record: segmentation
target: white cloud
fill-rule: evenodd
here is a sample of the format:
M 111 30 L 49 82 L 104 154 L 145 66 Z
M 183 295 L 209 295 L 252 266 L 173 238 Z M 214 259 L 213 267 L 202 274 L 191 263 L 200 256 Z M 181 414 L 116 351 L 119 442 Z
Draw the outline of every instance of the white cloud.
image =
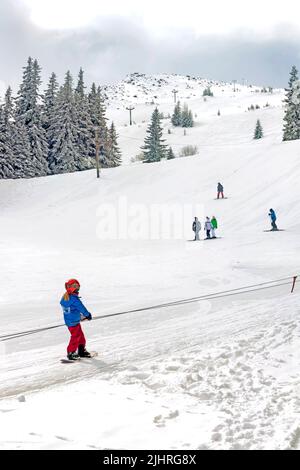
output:
M 152 0 L 152 7 L 130 0 L 123 4 L 113 0 L 100 11 L 99 4 L 102 0 L 50 0 L 27 0 L 0 0 L 0 54 L 5 65 L 1 70 L 0 80 L 12 85 L 15 91 L 22 77 L 22 67 L 29 55 L 38 59 L 43 68 L 44 85 L 51 72 L 55 71 L 62 82 L 66 70 L 70 69 L 75 78 L 81 65 L 85 71 L 87 85 L 93 81 L 104 84 L 121 78 L 133 71 L 156 73 L 163 72 L 198 75 L 227 81 L 244 77 L 250 82 L 276 86 L 286 86 L 290 69 L 293 64 L 299 65 L 300 55 L 300 28 L 279 22 L 279 13 L 273 3 L 269 17 L 265 5 L 261 6 L 261 17 L 255 0 L 244 14 L 240 5 L 228 0 L 218 8 L 214 0 L 215 13 L 208 5 L 199 7 L 200 0 L 187 0 L 179 8 L 175 1 L 162 0 L 160 9 L 157 0 Z M 30 15 L 42 15 L 38 27 L 30 19 Z M 265 34 L 265 24 L 276 27 L 273 34 Z M 249 30 L 254 27 L 264 29 L 264 34 L 253 33 Z M 296 20 L 300 16 L 294 8 Z M 288 21 L 283 13 L 280 19 Z M 30 2 L 32 9 L 27 8 Z M 196 31 L 201 33 L 197 38 Z M 62 31 L 57 30 L 59 24 Z M 244 21 L 246 26 L 241 27 Z
M 171 30 L 190 28 L 191 32 L 199 34 L 218 34 L 231 33 L 237 30 L 245 30 L 269 34 L 277 24 L 290 23 L 296 26 L 300 26 L 300 8 L 298 0 L 290 0 L 287 8 L 283 8 L 282 1 L 269 2 L 257 0 L 245 3 L 240 0 L 216 0 L 209 2 L 202 2 L 198 0 L 159 0 L 110 0 L 106 2 L 94 0 L 18 0 L 29 6 L 31 13 L 31 18 L 34 23 L 46 29 L 60 28 L 64 29 L 86 27 L 100 18 L 111 16 L 134 17 L 153 34 L 167 34 Z

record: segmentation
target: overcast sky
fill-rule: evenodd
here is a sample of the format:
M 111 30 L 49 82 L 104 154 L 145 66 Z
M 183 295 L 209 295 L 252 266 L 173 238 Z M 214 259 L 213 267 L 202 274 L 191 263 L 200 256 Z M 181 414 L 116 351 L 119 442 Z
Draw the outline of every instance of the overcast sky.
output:
M 225 81 L 246 79 L 250 82 L 263 85 L 286 86 L 292 64 L 300 65 L 300 11 L 299 0 L 290 0 L 285 6 L 282 2 L 227 0 L 202 1 L 198 0 L 108 0 L 104 2 L 100 0 L 0 0 L 0 49 L 1 65 L 0 80 L 5 86 L 11 83 L 14 89 L 21 80 L 22 70 L 29 55 L 39 60 L 45 79 L 54 70 L 62 78 L 68 68 L 76 75 L 81 65 L 85 69 L 87 82 L 107 83 L 121 79 L 129 72 L 190 74 Z

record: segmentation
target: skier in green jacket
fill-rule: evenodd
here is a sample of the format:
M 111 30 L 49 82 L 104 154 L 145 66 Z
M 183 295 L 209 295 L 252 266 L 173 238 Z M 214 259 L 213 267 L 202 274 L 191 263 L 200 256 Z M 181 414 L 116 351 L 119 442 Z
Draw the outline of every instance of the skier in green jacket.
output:
M 218 223 L 216 218 L 214 215 L 211 220 L 212 228 L 212 238 L 216 238 L 216 235 L 215 231 L 218 227 Z

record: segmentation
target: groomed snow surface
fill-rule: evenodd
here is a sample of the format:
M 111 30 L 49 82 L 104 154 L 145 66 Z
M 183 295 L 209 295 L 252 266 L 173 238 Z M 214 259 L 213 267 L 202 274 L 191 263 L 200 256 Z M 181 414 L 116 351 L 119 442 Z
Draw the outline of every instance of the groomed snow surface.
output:
M 96 180 L 94 171 L 21 181 L 0 181 L 1 335 L 63 323 L 59 302 L 67 278 L 75 277 L 81 281 L 83 302 L 95 316 L 119 312 L 275 280 L 298 274 L 300 257 L 300 142 L 281 143 L 283 91 L 277 90 L 272 94 L 255 93 L 254 89 L 238 86 L 241 91 L 234 93 L 229 85 L 212 86 L 215 96 L 203 102 L 201 85 L 195 82 L 191 91 L 183 77 L 164 77 L 168 83 L 154 90 L 163 113 L 172 113 L 174 105 L 171 90 L 177 86 L 183 103 L 190 92 L 189 106 L 197 115 L 197 126 L 183 135 L 183 129 L 173 129 L 169 136 L 170 120 L 164 120 L 165 137 L 177 153 L 185 145 L 198 145 L 198 155 L 149 165 L 127 163 L 139 152 L 153 107 L 138 89 L 134 127 L 125 126 L 127 115 L 121 106 L 135 94 L 132 87 L 127 98 L 111 100 L 108 115 L 117 123 L 125 164 L 121 168 L 103 171 L 100 182 Z M 99 357 L 74 364 L 61 364 L 69 337 L 66 327 L 0 343 L 0 449 L 300 449 L 300 376 L 299 284 L 291 295 L 292 278 L 289 284 L 256 292 L 126 315 L 83 324 L 90 350 L 98 351 Z M 166 236 L 147 238 L 156 223 L 151 212 L 155 206 L 176 207 L 178 217 L 170 218 L 170 227 L 183 235 L 171 240 Z M 218 241 L 192 243 L 191 220 L 197 215 L 204 222 L 206 216 L 215 215 L 219 222 Z M 102 221 L 105 210 L 113 214 L 110 224 L 130 224 L 129 236 L 114 237 L 111 231 L 104 237 Z M 279 226 L 287 231 L 275 233 L 263 232 L 269 228 L 268 211 L 272 206 L 277 212 Z M 143 214 L 140 240 L 133 236 L 137 214 L 129 211 L 133 208 Z M 256 142 L 252 140 L 256 119 L 261 119 L 265 138 Z M 228 200 L 215 201 L 217 181 L 223 182 Z M 251 112 L 246 109 L 252 104 L 261 104 L 261 109 Z M 178 215 L 185 206 L 183 222 Z M 262 108 L 268 100 L 270 107 Z

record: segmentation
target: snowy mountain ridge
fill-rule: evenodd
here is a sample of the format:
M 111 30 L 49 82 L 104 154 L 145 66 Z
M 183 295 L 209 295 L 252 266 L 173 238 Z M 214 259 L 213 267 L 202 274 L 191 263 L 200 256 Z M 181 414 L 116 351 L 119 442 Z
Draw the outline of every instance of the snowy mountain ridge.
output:
M 237 83 L 229 83 L 187 75 L 169 74 L 154 74 L 149 75 L 136 72 L 131 74 L 127 75 L 125 79 L 113 85 L 105 85 L 102 87 L 103 93 L 109 104 L 124 103 L 130 104 L 151 103 L 167 103 L 173 95 L 173 90 L 177 90 L 179 99 L 189 99 L 202 96 L 203 91 L 209 86 L 214 93 L 220 94 L 225 92 L 231 92 L 235 89 L 242 92 L 248 89 L 245 79 L 243 84 Z M 264 86 L 251 86 L 251 92 L 256 93 L 261 91 Z

